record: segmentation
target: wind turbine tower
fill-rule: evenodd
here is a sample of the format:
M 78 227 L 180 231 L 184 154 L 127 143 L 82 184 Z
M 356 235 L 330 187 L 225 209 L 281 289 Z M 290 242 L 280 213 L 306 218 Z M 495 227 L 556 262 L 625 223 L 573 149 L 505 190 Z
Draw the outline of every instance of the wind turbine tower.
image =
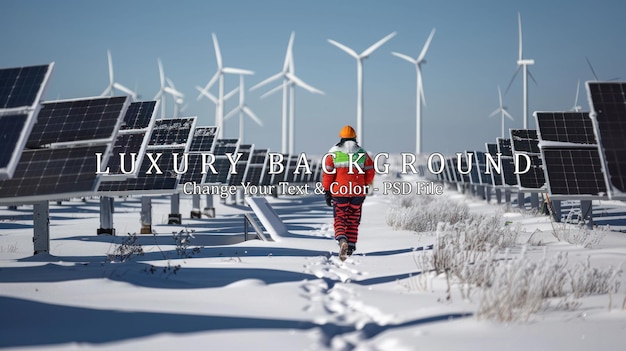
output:
M 434 27 L 429 36 L 418 57 L 414 59 L 407 55 L 395 52 L 392 52 L 392 54 L 409 62 L 415 65 L 417 77 L 416 100 L 416 154 L 420 154 L 422 149 L 421 112 L 422 103 L 426 106 L 423 88 L 421 65 L 426 63 L 425 56 L 433 37 L 435 33 Z
M 338 42 L 328 38 L 328 42 L 345 52 L 357 60 L 357 138 L 362 145 L 364 139 L 363 130 L 363 59 L 367 58 L 371 54 L 378 48 L 396 35 L 396 31 L 383 38 L 365 50 L 360 54 L 358 54 L 352 49 Z
M 523 72 L 523 128 L 526 129 L 528 128 L 528 77 L 534 80 L 534 78 L 528 69 L 528 66 L 532 65 L 535 63 L 533 59 L 523 59 L 522 32 L 521 16 L 519 12 L 518 14 L 519 43 L 519 54 L 517 64 L 518 66 L 507 88 L 507 92 L 521 67 Z

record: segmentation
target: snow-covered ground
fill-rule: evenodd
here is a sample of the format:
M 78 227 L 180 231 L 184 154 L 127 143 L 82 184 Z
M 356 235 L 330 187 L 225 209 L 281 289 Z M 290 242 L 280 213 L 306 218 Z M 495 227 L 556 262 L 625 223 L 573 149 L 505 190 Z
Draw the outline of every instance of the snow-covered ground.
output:
M 153 235 L 136 235 L 144 254 L 120 263 L 106 260 L 130 233 L 139 233 L 140 198 L 117 199 L 114 221 L 118 236 L 95 235 L 99 224 L 99 200 L 72 200 L 59 206 L 51 202 L 50 216 L 51 254 L 33 256 L 31 206 L 22 206 L 16 211 L 0 209 L 0 348 L 31 350 L 107 349 L 114 350 L 394 350 L 623 350 L 626 332 L 626 283 L 622 274 L 620 290 L 610 300 L 607 294 L 580 298 L 576 309 L 544 308 L 526 321 L 503 323 L 475 318 L 481 295 L 477 290 L 466 300 L 454 285 L 448 301 L 443 276 L 433 277 L 425 290 L 418 279 L 420 272 L 414 258 L 418 250 L 434 243 L 434 234 L 391 229 L 384 219 L 394 197 L 376 194 L 366 199 L 357 253 L 345 262 L 338 261 L 332 227 L 332 213 L 319 195 L 269 198 L 292 234 L 280 242 L 242 241 L 244 206 L 216 203 L 217 219 L 189 219 L 191 198 L 181 196 L 182 226 L 165 224 L 170 210 L 169 197 L 153 198 Z M 570 262 L 588 260 L 599 268 L 618 265 L 626 259 L 626 233 L 608 232 L 600 243 L 588 248 L 559 241 L 551 234 L 553 226 L 547 216 L 537 216 L 511 209 L 503 215 L 513 225 L 520 225 L 519 249 L 533 234 L 526 251 L 530 260 L 567 251 Z M 443 196 L 466 203 L 473 213 L 489 214 L 504 208 L 446 189 Z M 187 229 L 194 231 L 188 259 L 177 253 L 172 233 Z M 200 252 L 190 253 L 197 246 Z

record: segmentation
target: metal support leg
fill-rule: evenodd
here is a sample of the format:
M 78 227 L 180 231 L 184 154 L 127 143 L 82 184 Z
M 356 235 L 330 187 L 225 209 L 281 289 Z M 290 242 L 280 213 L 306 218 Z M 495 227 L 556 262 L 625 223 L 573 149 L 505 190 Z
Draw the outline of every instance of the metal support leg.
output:
M 531 193 L 530 196 L 531 208 L 539 210 L 540 206 L 539 205 L 539 194 L 537 193 Z
M 151 224 L 152 220 L 151 212 L 152 208 L 151 203 L 151 197 L 147 196 L 143 196 L 141 199 L 141 225 L 140 234 L 152 234 Z
M 590 229 L 593 228 L 593 220 L 592 205 L 592 201 L 590 200 L 581 200 L 580 202 L 581 212 L 582 218 L 585 222 L 586 227 Z
M 168 217 L 168 224 L 181 224 L 182 222 L 182 216 L 180 213 L 180 194 L 178 193 L 174 193 L 171 197 L 171 209 L 170 213 Z
M 207 193 L 206 198 L 206 206 L 204 209 L 204 213 L 207 217 L 211 218 L 215 218 L 216 213 L 215 212 L 213 195 Z
M 33 208 L 34 234 L 33 238 L 34 250 L 35 255 L 42 253 L 49 253 L 50 251 L 49 219 L 49 205 L 48 201 L 42 201 L 34 204 Z
M 100 228 L 98 228 L 97 233 L 99 235 L 104 234 L 111 235 L 115 235 L 115 231 L 113 223 L 113 214 L 114 198 L 110 197 L 102 196 L 100 199 Z

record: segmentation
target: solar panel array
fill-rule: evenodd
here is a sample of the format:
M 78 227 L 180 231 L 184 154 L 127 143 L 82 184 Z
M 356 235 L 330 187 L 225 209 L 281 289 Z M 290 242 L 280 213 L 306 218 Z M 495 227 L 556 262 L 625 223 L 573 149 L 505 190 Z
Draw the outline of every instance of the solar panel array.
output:
M 512 149 L 515 154 L 522 155 L 526 155 L 530 160 L 530 165 L 528 165 L 528 159 L 524 157 L 518 157 L 517 160 L 520 164 L 518 164 L 518 168 L 521 172 L 517 174 L 517 179 L 520 189 L 538 191 L 544 189 L 545 185 L 545 177 L 539 147 L 539 142 L 536 130 L 524 129 L 510 129 L 512 144 Z
M 120 194 L 125 195 L 132 193 L 142 194 L 151 193 L 173 193 L 179 184 L 180 174 L 176 170 L 182 171 L 184 167 L 184 155 L 189 149 L 196 121 L 196 117 L 187 117 L 183 118 L 159 119 L 155 122 L 141 167 L 136 178 L 131 178 L 121 181 L 111 181 L 101 183 L 98 192 L 102 195 Z
M 626 104 L 626 82 L 587 82 L 587 88 L 591 110 L 590 116 L 594 122 L 601 151 L 600 155 L 604 165 L 605 175 L 609 190 L 609 196 L 613 199 L 626 199 Z
M 544 164 L 548 190 L 549 194 L 556 199 L 560 198 L 603 197 L 607 195 L 607 189 L 599 150 L 594 133 L 592 120 L 587 112 L 535 112 L 535 117 L 539 130 L 539 137 L 541 148 L 541 153 Z
M 100 97 L 96 98 L 58 101 L 43 104 L 35 126 L 28 140 L 12 179 L 0 181 L 0 199 L 14 203 L 62 198 L 89 193 L 97 188 L 100 178 L 95 172 L 99 169 L 104 169 L 112 149 L 112 143 L 116 137 L 130 102 L 128 97 Z M 69 125 L 76 126 L 100 125 L 97 134 L 88 128 L 84 134 L 82 130 L 75 130 L 71 133 Z M 99 113 L 85 113 L 84 106 L 100 106 Z M 101 160 L 102 164 L 98 164 L 97 152 L 102 155 Z M 57 123 L 60 121 L 72 121 L 72 123 Z M 56 109 L 55 106 L 65 106 L 61 109 Z
M 54 63 L 46 65 L 1 69 L 0 70 L 0 179 L 8 179 L 12 177 L 27 140 L 36 121 L 36 117 L 40 107 L 40 101 L 52 71 Z

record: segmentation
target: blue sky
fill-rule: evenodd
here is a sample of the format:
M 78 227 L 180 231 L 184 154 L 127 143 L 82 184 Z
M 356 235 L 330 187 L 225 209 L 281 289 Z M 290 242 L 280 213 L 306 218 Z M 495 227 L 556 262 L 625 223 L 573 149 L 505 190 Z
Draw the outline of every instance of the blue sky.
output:
M 297 76 L 327 94 L 313 95 L 301 89 L 296 90 L 296 151 L 322 155 L 336 141 L 338 132 L 344 124 L 356 125 L 356 61 L 326 41 L 331 38 L 360 52 L 392 31 L 398 35 L 364 61 L 365 96 L 364 119 L 364 147 L 373 152 L 413 152 L 415 147 L 415 68 L 410 64 L 390 54 L 393 50 L 416 58 L 432 28 L 437 28 L 423 69 L 426 103 L 423 112 L 423 151 L 448 153 L 482 148 L 501 134 L 499 117 L 487 118 L 498 106 L 497 85 L 506 88 L 516 68 L 518 41 L 517 13 L 521 12 L 524 38 L 524 57 L 536 60 L 530 69 L 539 84 L 529 83 L 529 110 L 568 111 L 574 104 L 577 82 L 594 79 L 584 57 L 591 61 L 600 79 L 626 78 L 626 4 L 622 1 L 465 1 L 461 0 L 427 1 L 176 1 L 5 1 L 0 4 L 0 68 L 57 62 L 45 96 L 45 100 L 97 96 L 108 86 L 107 49 L 112 51 L 116 81 L 138 91 L 144 99 L 152 99 L 159 88 L 157 58 L 161 58 L 167 75 L 185 96 L 186 109 L 183 115 L 196 115 L 202 125 L 214 125 L 215 106 L 206 99 L 197 102 L 195 85 L 205 85 L 217 69 L 211 34 L 217 33 L 225 66 L 253 69 L 255 75 L 246 79 L 247 88 L 280 71 L 291 31 L 295 31 L 294 57 Z M 246 142 L 280 151 L 281 93 L 260 100 L 263 89 L 246 93 L 246 104 L 265 122 L 262 128 L 248 120 L 246 124 Z M 522 128 L 522 81 L 519 75 L 503 101 L 516 121 L 507 121 L 506 128 Z M 237 137 L 238 119 L 229 119 L 225 125 L 225 137 Z M 237 87 L 238 77 L 226 77 L 226 88 Z M 587 111 L 588 105 L 582 86 L 579 104 Z M 226 112 L 236 106 L 234 100 L 226 105 Z

